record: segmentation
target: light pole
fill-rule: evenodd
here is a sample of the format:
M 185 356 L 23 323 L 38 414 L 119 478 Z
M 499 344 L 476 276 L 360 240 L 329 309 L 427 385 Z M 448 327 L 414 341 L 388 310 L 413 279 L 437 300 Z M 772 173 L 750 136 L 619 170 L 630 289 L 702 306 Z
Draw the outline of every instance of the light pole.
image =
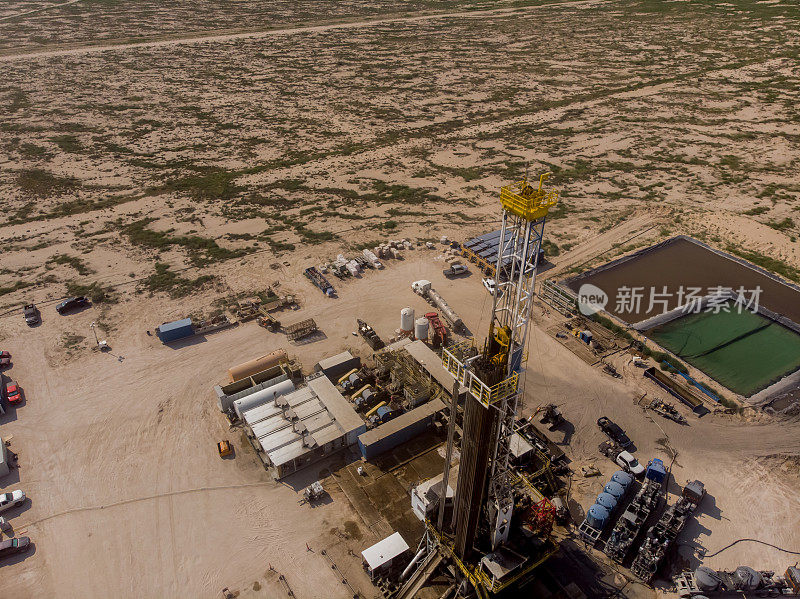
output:
M 96 345 L 100 346 L 99 345 L 99 339 L 98 339 L 95 327 L 96 327 L 96 323 L 94 321 L 92 322 L 91 322 L 90 326 L 94 334 L 96 342 Z

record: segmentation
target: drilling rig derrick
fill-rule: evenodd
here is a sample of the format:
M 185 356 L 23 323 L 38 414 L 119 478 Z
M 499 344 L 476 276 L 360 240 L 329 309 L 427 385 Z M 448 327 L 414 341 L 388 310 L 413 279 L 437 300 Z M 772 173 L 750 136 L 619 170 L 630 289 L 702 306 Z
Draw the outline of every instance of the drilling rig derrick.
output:
M 502 220 L 496 269 L 496 285 L 492 300 L 492 312 L 487 338 L 480 349 L 472 342 L 457 343 L 443 350 L 442 358 L 445 367 L 457 381 L 450 412 L 451 421 L 455 419 L 459 386 L 466 388 L 460 466 L 451 526 L 444 524 L 442 505 L 437 526 L 429 523 L 433 535 L 441 544 L 447 538 L 447 550 L 473 585 L 477 579 L 489 590 L 496 590 L 496 585 L 477 567 L 469 568 L 480 554 L 494 553 L 508 542 L 515 505 L 514 489 L 519 480 L 510 470 L 511 440 L 521 392 L 519 381 L 522 375 L 538 260 L 547 213 L 558 202 L 558 192 L 542 188 L 549 173 L 540 177 L 538 188 L 524 180 L 501 188 Z M 454 426 L 450 426 L 444 477 L 447 481 L 454 442 Z

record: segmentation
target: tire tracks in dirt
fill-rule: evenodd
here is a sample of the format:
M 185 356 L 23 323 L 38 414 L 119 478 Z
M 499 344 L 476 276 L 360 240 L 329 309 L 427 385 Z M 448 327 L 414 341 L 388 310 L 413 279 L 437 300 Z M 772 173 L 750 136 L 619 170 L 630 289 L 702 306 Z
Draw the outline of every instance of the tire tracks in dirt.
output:
M 78 55 L 133 48 L 148 48 L 184 44 L 224 42 L 247 38 L 261 39 L 273 36 L 283 36 L 332 31 L 399 23 L 411 23 L 450 18 L 482 18 L 506 15 L 560 6 L 582 6 L 599 4 L 599 0 L 562 0 L 564 1 L 525 6 L 455 12 L 430 12 L 416 15 L 400 14 L 377 16 L 370 19 L 324 21 L 313 25 L 267 29 L 239 29 L 203 32 L 195 32 L 190 34 L 166 35 L 145 41 L 136 42 L 118 38 L 107 40 L 103 44 L 75 45 L 67 44 L 25 52 L 18 49 L 12 49 L 0 52 L 0 61 L 9 61 L 69 55 Z
M 69 1 L 53 5 L 25 11 L 20 13 L 13 14 L 0 17 L 0 22 L 13 20 L 19 18 L 33 14 L 37 14 L 43 12 L 56 8 L 63 7 L 83 1 L 84 0 L 69 0 Z

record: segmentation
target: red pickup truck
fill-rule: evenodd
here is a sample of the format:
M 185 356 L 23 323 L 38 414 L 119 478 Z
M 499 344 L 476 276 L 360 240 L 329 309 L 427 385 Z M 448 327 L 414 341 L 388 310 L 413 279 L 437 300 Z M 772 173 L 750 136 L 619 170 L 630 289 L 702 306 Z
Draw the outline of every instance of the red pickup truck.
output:
M 11 404 L 15 404 L 21 402 L 22 398 L 21 390 L 17 382 L 10 380 L 6 382 L 5 389 L 5 394 L 7 401 Z

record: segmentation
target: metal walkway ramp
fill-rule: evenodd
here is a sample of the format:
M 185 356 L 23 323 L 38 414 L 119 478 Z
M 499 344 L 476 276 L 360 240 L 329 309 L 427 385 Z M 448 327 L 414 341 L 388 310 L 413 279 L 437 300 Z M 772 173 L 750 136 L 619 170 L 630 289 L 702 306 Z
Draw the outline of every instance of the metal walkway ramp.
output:
M 392 599 L 414 599 L 442 562 L 443 557 L 440 552 L 435 550 L 428 553 L 420 567 L 417 568 L 412 575 L 406 582 L 396 593 Z

